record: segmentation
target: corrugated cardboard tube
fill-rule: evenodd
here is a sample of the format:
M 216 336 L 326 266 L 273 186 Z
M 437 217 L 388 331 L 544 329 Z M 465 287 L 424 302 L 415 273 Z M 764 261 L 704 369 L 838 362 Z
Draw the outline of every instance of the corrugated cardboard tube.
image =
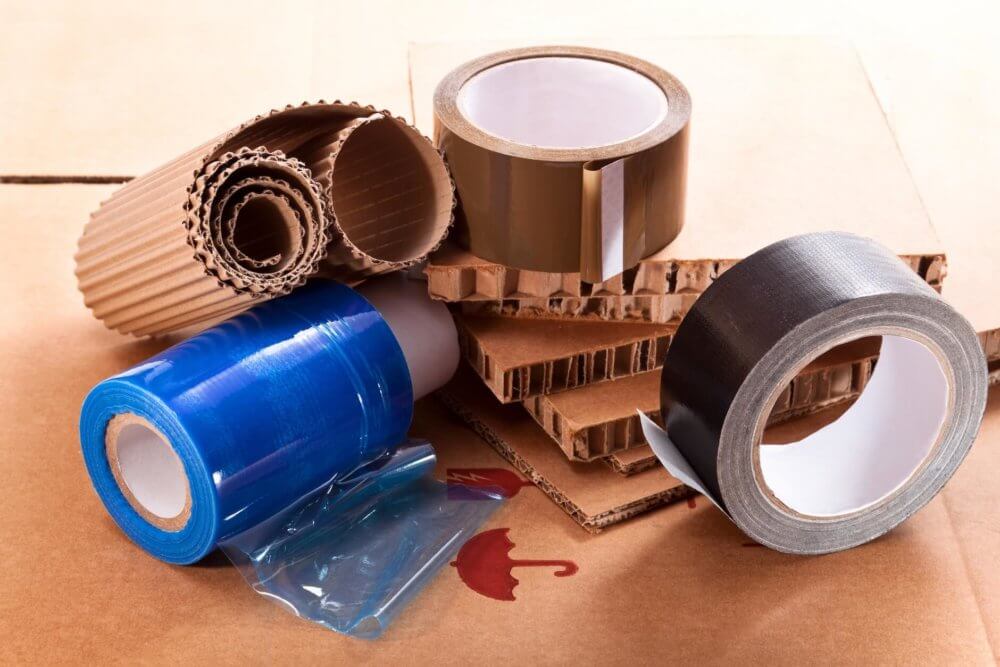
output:
M 749 536 L 764 546 L 791 553 L 816 554 L 851 548 L 884 534 L 931 501 L 965 458 L 979 429 L 986 403 L 987 365 L 977 337 L 969 323 L 891 253 L 876 242 L 850 234 L 828 232 L 793 237 L 764 248 L 728 270 L 700 297 L 677 330 L 663 367 L 661 405 L 667 432 L 642 416 L 644 435 L 671 475 L 706 495 Z M 796 442 L 777 445 L 761 443 L 765 422 L 790 378 L 821 353 L 847 342 L 870 336 L 881 336 L 880 355 L 866 387 L 853 405 L 838 420 Z
M 666 246 L 682 229 L 690 101 L 687 91 L 676 78 L 652 64 L 621 53 L 578 47 L 536 47 L 495 53 L 464 64 L 445 77 L 434 94 L 435 136 L 452 167 L 461 205 L 463 241 L 473 254 L 507 266 L 554 273 L 579 273 L 586 282 L 602 282 L 636 265 L 643 258 Z
M 354 104 L 320 102 L 271 111 L 125 185 L 94 213 L 80 240 L 76 271 L 86 304 L 108 327 L 138 336 L 201 328 L 239 312 L 264 299 L 287 293 L 317 274 L 351 284 L 419 262 L 444 239 L 451 224 L 455 196 L 447 167 L 431 142 L 398 117 Z

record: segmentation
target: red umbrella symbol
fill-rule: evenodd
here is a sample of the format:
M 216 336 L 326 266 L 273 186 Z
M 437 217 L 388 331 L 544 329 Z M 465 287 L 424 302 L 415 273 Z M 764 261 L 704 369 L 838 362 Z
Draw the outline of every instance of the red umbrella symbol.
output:
M 511 498 L 523 487 L 534 485 L 530 480 L 523 479 L 518 475 L 510 470 L 498 468 L 449 468 L 446 474 L 449 498 L 456 500 L 483 497 L 474 493 L 470 493 L 468 489 L 487 488 L 497 489 L 505 498 Z
M 513 590 L 520 582 L 510 574 L 514 567 L 558 567 L 563 568 L 553 573 L 558 577 L 566 577 L 575 574 L 579 567 L 571 560 L 515 560 L 508 555 L 515 545 L 507 536 L 509 528 L 498 528 L 479 533 L 463 545 L 456 558 L 450 564 L 457 568 L 459 576 L 466 585 L 483 596 L 504 601 L 515 601 Z

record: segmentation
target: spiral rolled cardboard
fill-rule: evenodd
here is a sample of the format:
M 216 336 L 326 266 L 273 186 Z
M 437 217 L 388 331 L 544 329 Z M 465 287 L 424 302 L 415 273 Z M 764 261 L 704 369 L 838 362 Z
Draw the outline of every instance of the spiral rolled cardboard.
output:
M 435 138 L 451 164 L 461 205 L 463 241 L 473 254 L 500 264 L 535 271 L 579 274 L 582 280 L 593 283 L 610 279 L 671 242 L 683 225 L 690 98 L 684 86 L 669 73 L 647 62 L 618 52 L 576 47 L 532 47 L 486 55 L 456 68 L 441 81 L 434 94 Z
M 892 529 L 932 500 L 965 458 L 979 429 L 986 403 L 987 366 L 979 338 L 968 322 L 894 256 L 877 242 L 850 234 L 829 232 L 792 237 L 763 248 L 729 270 L 705 292 L 679 327 L 663 366 L 661 404 L 666 432 L 643 416 L 643 429 L 655 453 L 671 474 L 705 495 L 757 543 L 782 551 L 800 554 L 828 553 L 863 544 Z M 881 335 L 880 357 L 864 392 L 838 420 L 795 443 L 771 445 L 762 442 L 763 425 L 789 378 L 824 351 L 850 340 Z
M 237 313 L 262 300 L 288 293 L 316 274 L 351 283 L 419 262 L 441 243 L 452 223 L 454 194 L 447 167 L 428 139 L 391 113 L 353 103 L 321 102 L 272 110 L 123 186 L 93 214 L 79 242 L 76 271 L 85 302 L 108 327 L 141 336 L 203 327 Z

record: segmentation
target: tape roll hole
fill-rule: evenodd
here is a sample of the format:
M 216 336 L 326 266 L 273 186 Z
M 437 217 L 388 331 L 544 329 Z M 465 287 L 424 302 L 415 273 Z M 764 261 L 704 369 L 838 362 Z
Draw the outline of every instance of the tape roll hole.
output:
M 397 262 L 413 260 L 427 254 L 438 242 L 451 219 L 452 193 L 448 172 L 435 148 L 414 130 L 388 118 L 378 117 L 361 124 L 347 135 L 335 160 L 330 191 L 333 213 L 347 240 L 365 254 L 378 260 Z
M 135 502 L 147 513 L 162 519 L 178 519 L 189 506 L 189 485 L 183 465 L 170 443 L 159 433 L 142 423 L 126 423 L 118 431 L 114 447 L 117 457 L 117 465 L 121 480 L 127 488 Z
M 938 355 L 923 343 L 902 336 L 886 335 L 882 337 L 880 355 L 868 384 L 858 398 L 839 418 L 806 436 L 783 444 L 760 444 L 758 451 L 758 482 L 763 491 L 792 511 L 808 517 L 831 518 L 850 514 L 872 506 L 894 494 L 921 468 L 936 446 L 948 411 L 950 395 L 950 385 Z
M 660 123 L 667 116 L 668 102 L 665 92 L 653 81 L 640 73 L 617 64 L 586 57 L 546 56 L 512 61 L 493 66 L 471 77 L 461 88 L 456 101 L 459 111 L 475 126 L 487 133 L 518 144 L 558 149 L 593 148 L 621 143 L 642 135 Z

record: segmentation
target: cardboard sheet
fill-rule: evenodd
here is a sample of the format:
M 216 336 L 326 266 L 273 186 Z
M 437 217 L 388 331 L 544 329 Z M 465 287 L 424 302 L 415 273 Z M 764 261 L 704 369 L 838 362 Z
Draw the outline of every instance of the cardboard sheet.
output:
M 639 426 L 638 410 L 655 419 L 659 419 L 660 401 L 660 371 L 650 371 L 608 382 L 589 385 L 566 391 L 533 397 L 523 402 L 523 406 L 571 460 L 586 461 L 604 457 L 632 448 L 645 448 L 645 440 Z M 808 365 L 778 398 L 768 423 L 774 424 L 817 411 L 835 404 L 858 397 L 870 377 L 878 350 L 878 340 L 864 339 L 829 351 Z
M 424 269 L 431 298 L 460 303 L 464 314 L 551 319 L 577 318 L 665 323 L 683 317 L 701 292 L 738 260 L 666 260 L 660 252 L 639 262 L 638 266 L 601 283 L 585 283 L 577 273 L 549 273 L 523 270 L 488 262 L 459 247 L 453 242 L 446 242 L 441 249 L 433 254 Z M 939 290 L 945 274 L 945 256 L 937 255 L 901 255 L 901 259 L 931 285 Z
M 621 450 L 600 460 L 607 465 L 618 474 L 626 476 L 632 475 L 660 465 L 658 460 L 652 450 L 648 445 L 643 444 L 629 449 Z
M 1000 133 L 997 126 L 1000 115 L 1000 71 L 989 64 L 997 62 L 997 40 L 964 36 L 943 37 L 934 44 L 909 43 L 888 48 L 870 44 L 865 59 L 873 73 L 873 84 L 928 211 L 948 255 L 948 271 L 942 295 L 969 319 L 979 333 L 990 360 L 1000 356 L 1000 288 L 995 267 L 1000 255 L 995 174 L 1000 173 Z
M 549 567 L 516 568 L 515 602 L 491 600 L 466 586 L 452 568 L 446 568 L 379 642 L 357 642 L 305 623 L 256 596 L 221 556 L 190 568 L 169 567 L 142 554 L 108 519 L 86 477 L 75 430 L 82 397 L 96 381 L 149 356 L 171 341 L 133 341 L 107 330 L 86 311 L 73 282 L 71 257 L 82 219 L 112 189 L 100 186 L 0 186 L 0 208 L 7 212 L 7 244 L 0 248 L 0 281 L 9 287 L 0 330 L 0 412 L 7 417 L 0 441 L 6 506 L 0 514 L 0 555 L 8 572 L 0 605 L 0 663 L 233 663 L 330 661 L 460 664 L 486 660 L 531 664 L 541 660 L 608 664 L 665 657 L 688 661 L 807 661 L 992 664 L 1000 652 L 1000 539 L 996 533 L 994 508 L 1000 504 L 1000 399 L 993 395 L 981 435 L 965 465 L 936 500 L 907 524 L 871 545 L 826 558 L 794 558 L 750 545 L 726 519 L 700 499 L 677 503 L 589 536 L 537 488 L 521 485 L 486 530 L 509 529 L 513 558 L 570 559 L 580 568 L 572 577 L 556 578 Z M 477 469 L 524 479 L 433 399 L 419 406 L 412 434 L 429 438 L 440 452 L 439 477 L 451 469 Z
M 500 405 L 468 368 L 463 367 L 452 381 L 437 393 L 442 402 L 506 460 L 527 477 L 573 519 L 588 531 L 595 532 L 659 506 L 690 495 L 691 491 L 657 468 L 624 479 L 606 466 L 569 461 L 552 443 L 547 434 L 519 407 Z
M 108 327 L 141 336 L 202 327 L 240 312 L 258 301 L 288 293 L 318 273 L 354 286 L 367 277 L 417 264 L 441 244 L 452 222 L 455 197 L 447 167 L 430 141 L 402 120 L 368 105 L 319 101 L 270 110 L 127 183 L 90 216 L 79 242 L 76 271 L 86 304 Z M 370 175 L 372 154 L 389 161 L 378 177 Z
M 674 325 L 632 324 L 613 322 L 520 320 L 456 315 L 463 356 L 499 400 L 505 403 L 521 401 L 540 394 L 552 393 L 579 386 L 621 378 L 661 367 L 674 329 Z

